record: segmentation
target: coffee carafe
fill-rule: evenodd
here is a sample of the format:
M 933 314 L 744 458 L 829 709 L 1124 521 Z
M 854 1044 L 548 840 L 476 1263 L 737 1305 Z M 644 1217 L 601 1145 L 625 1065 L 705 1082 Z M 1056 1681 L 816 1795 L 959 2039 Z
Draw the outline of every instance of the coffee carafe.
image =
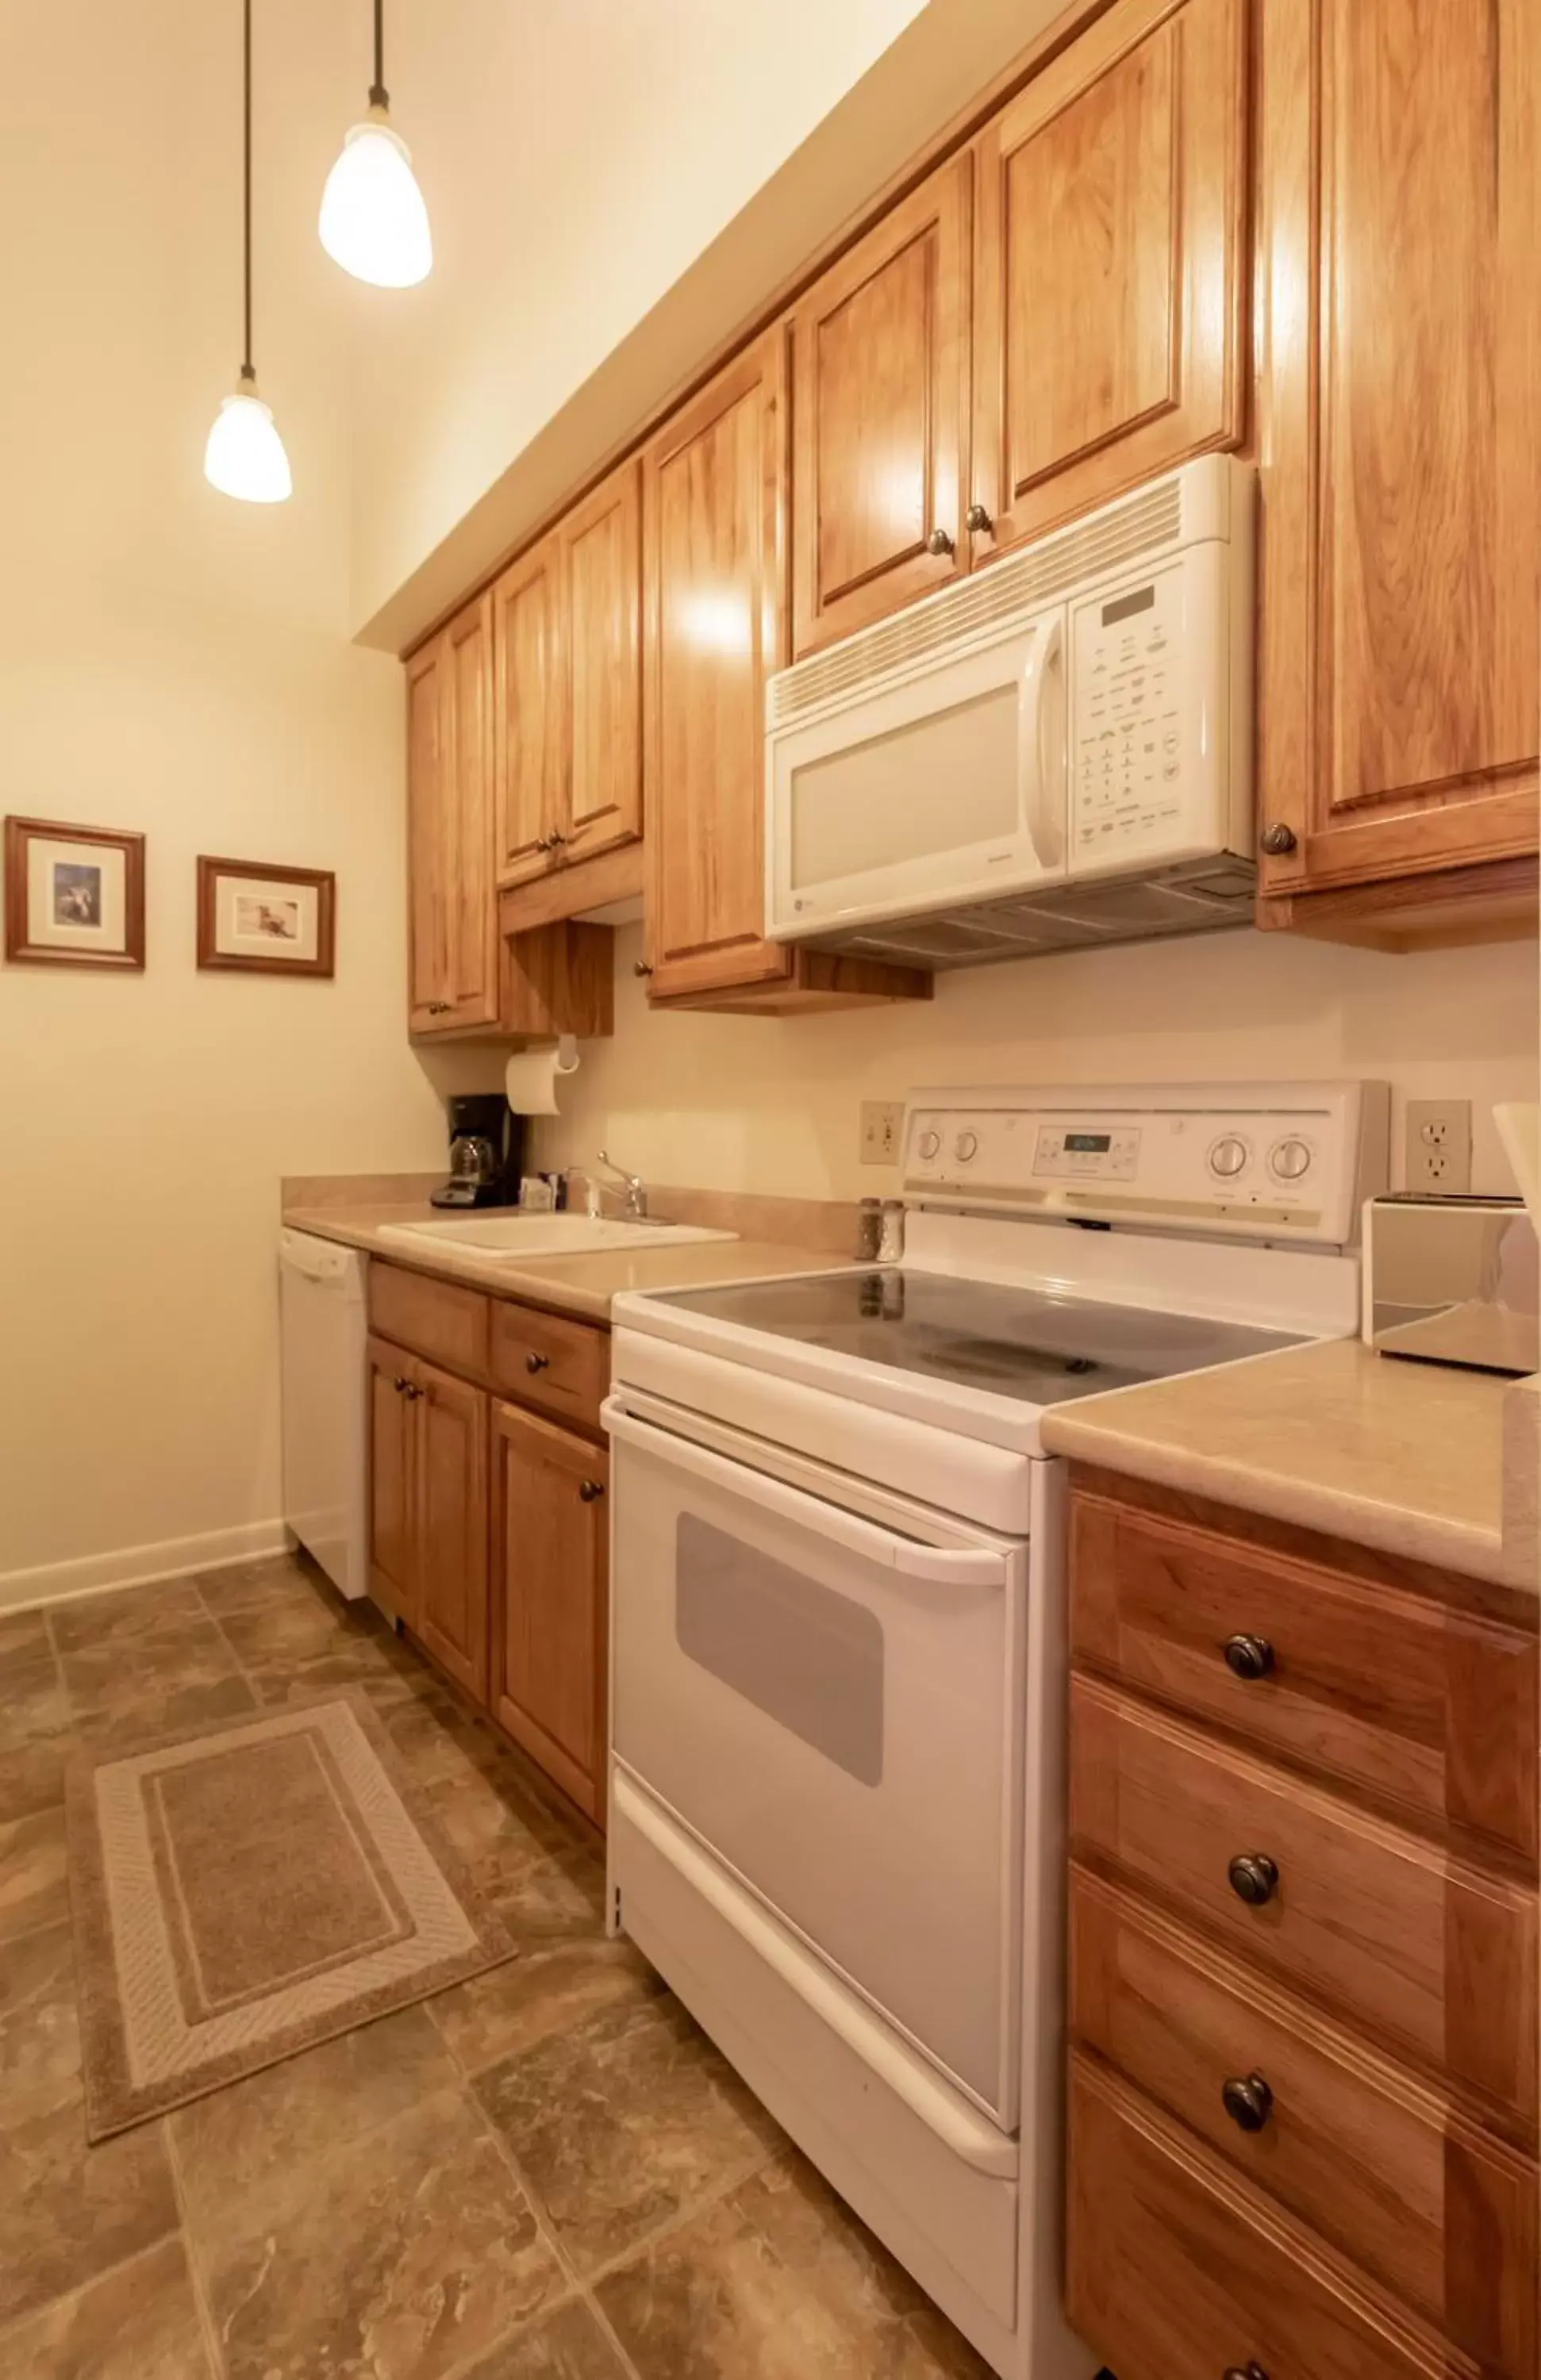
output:
M 453 1096 L 446 1103 L 450 1138 L 450 1174 L 446 1182 L 431 1194 L 431 1203 L 439 1208 L 471 1208 L 516 1204 L 524 1153 L 525 1118 L 514 1114 L 502 1092 Z

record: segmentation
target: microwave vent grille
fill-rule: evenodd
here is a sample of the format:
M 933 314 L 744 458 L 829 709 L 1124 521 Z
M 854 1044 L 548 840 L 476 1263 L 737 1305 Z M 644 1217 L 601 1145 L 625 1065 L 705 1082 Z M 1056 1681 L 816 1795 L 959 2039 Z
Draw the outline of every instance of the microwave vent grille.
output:
M 955 586 L 771 677 L 767 687 L 770 727 L 783 728 L 823 705 L 1006 623 L 1074 587 L 1094 582 L 1129 563 L 1149 558 L 1178 542 L 1182 527 L 1181 482 L 1175 474 L 1006 560 L 989 565 Z

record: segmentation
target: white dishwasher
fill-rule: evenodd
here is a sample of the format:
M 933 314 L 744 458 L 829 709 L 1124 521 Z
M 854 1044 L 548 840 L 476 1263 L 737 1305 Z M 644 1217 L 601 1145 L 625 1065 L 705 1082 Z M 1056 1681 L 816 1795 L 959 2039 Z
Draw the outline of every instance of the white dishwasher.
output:
M 280 1237 L 284 1518 L 290 1528 L 346 1597 L 360 1597 L 367 1592 L 366 1258 L 358 1250 L 285 1228 Z

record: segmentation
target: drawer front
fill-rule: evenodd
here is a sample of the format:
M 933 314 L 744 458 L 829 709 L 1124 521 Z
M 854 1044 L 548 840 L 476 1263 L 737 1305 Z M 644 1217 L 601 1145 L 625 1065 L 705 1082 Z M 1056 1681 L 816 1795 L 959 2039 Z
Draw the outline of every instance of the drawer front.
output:
M 1526 2380 L 1535 2374 L 1536 2167 L 1471 2125 L 1453 2124 L 1442 2104 L 1322 2026 L 1304 2007 L 1268 1991 L 1123 1894 L 1081 1869 L 1072 1869 L 1070 1933 L 1073 2032 L 1235 2167 L 1489 2369 Z M 1248 2131 L 1229 2113 L 1221 2092 L 1228 2080 L 1249 2086 Z
M 1246 1739 L 1434 1821 L 1471 1828 L 1534 1857 L 1537 1832 L 1538 1643 L 1535 1636 L 1199 1528 L 1078 1493 L 1072 1511 L 1072 1630 L 1075 1654 L 1189 1712 L 1217 1719 Z M 1263 1673 L 1237 1676 L 1226 1660 L 1227 1645 L 1240 1637 L 1232 1658 Z
M 369 1266 L 369 1310 L 371 1328 L 380 1334 L 444 1365 L 448 1369 L 480 1378 L 487 1373 L 488 1299 L 483 1294 L 373 1258 Z
M 1526 2135 L 1535 2128 L 1536 1898 L 1529 1888 L 1489 1876 L 1267 1766 L 1222 1747 L 1082 1676 L 1072 1686 L 1071 1826 L 1077 1852 L 1113 1863 L 1232 1948 L 1473 2093 L 1509 2128 Z M 1278 1878 L 1260 1903 L 1243 1898 L 1232 1880 L 1232 1862 L 1248 1859 L 1255 1889 L 1266 1888 L 1268 1861 Z
M 1171 2132 L 1145 2103 L 1080 2053 L 1072 2053 L 1069 2095 L 1067 2251 L 1067 2310 L 1072 2325 L 1125 2380 L 1214 2380 L 1256 2367 L 1280 2380 L 1438 2380 L 1475 2370 L 1380 2305 L 1305 2234 Z
M 502 1300 L 494 1304 L 491 1325 L 491 1372 L 496 1386 L 510 1398 L 549 1413 L 598 1435 L 600 1429 L 599 1412 L 609 1378 L 609 1334 L 596 1328 Z

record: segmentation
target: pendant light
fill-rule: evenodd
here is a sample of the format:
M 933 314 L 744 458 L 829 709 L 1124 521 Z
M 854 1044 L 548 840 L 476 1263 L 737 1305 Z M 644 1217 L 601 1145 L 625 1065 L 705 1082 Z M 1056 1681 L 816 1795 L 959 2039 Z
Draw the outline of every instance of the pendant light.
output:
M 224 397 L 208 437 L 204 458 L 204 475 L 217 490 L 241 501 L 267 504 L 284 501 L 292 493 L 292 479 L 287 456 L 269 407 L 259 398 L 252 359 L 251 225 L 251 0 L 243 0 L 244 173 L 243 187 L 244 356 L 236 393 Z
M 374 0 L 374 76 L 367 117 L 348 130 L 342 152 L 331 170 L 322 195 L 319 226 L 321 241 L 327 253 L 354 277 L 379 287 L 406 287 L 423 281 L 432 267 L 432 246 L 425 203 L 410 165 L 410 151 L 390 124 L 388 94 L 383 83 L 383 0 Z

